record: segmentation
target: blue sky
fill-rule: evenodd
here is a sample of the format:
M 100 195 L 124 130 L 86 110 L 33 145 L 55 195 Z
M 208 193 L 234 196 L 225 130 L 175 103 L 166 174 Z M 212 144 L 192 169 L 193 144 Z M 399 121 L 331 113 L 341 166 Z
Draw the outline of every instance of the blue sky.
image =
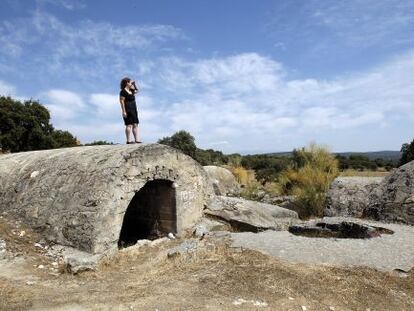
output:
M 79 0 L 1 0 L 0 8 L 0 94 L 22 99 L 37 99 L 49 108 L 54 127 L 69 130 L 84 143 L 96 140 L 105 140 L 124 143 L 124 131 L 118 99 L 120 78 L 129 76 L 137 80 L 142 90 L 137 98 L 143 142 L 154 142 L 183 128 L 195 136 L 197 145 L 202 148 L 211 148 L 225 152 L 265 152 L 288 151 L 313 141 L 330 146 L 332 151 L 356 151 L 399 150 L 402 144 L 412 140 L 414 116 L 414 2 L 410 0 L 288 0 L 284 1 L 220 0 L 83 1 Z

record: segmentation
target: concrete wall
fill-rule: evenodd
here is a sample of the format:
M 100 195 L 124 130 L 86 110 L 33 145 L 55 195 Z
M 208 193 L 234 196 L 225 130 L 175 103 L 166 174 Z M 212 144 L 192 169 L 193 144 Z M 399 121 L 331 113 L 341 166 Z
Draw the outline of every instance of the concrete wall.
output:
M 147 181 L 161 179 L 173 181 L 176 188 L 177 230 L 179 234 L 192 225 L 201 217 L 203 208 L 209 203 L 213 190 L 202 167 L 191 158 L 172 148 L 163 145 L 151 144 L 149 145 L 125 145 L 80 147 L 19 153 L 0 156 L 0 212 L 4 212 L 19 218 L 41 231 L 48 240 L 64 245 L 72 246 L 91 253 L 101 253 L 116 247 L 118 241 L 124 215 L 129 203 L 137 191 L 144 186 Z

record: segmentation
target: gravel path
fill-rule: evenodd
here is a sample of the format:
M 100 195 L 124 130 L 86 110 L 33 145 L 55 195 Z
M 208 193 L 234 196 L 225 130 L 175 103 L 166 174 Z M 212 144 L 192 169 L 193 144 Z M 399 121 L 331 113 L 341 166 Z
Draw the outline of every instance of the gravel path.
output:
M 366 266 L 385 271 L 390 271 L 396 269 L 407 271 L 414 267 L 414 226 L 390 224 L 347 218 L 326 218 L 323 220 L 334 221 L 350 221 L 369 224 L 394 230 L 394 234 L 390 235 L 385 234 L 379 237 L 368 239 L 343 239 L 311 238 L 293 235 L 287 231 L 267 231 L 255 234 L 250 232 L 238 233 L 232 233 L 231 237 L 233 241 L 232 246 L 252 249 L 264 252 L 287 261 L 295 262 L 308 263 L 349 266 Z

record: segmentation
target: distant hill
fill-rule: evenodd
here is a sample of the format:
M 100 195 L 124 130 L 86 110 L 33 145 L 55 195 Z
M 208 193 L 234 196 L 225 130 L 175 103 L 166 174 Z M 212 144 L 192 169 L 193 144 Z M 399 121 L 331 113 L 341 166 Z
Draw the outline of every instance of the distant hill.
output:
M 398 161 L 399 160 L 401 156 L 401 152 L 399 151 L 376 151 L 374 152 L 347 152 L 333 153 L 335 154 L 339 154 L 339 155 L 348 157 L 351 155 L 362 155 L 367 157 L 371 160 L 374 160 L 380 158 L 384 160 Z M 277 152 L 275 153 L 267 153 L 267 155 L 283 157 L 284 156 L 291 156 L 292 152 Z
M 351 155 L 356 155 L 356 154 L 365 156 L 369 158 L 370 160 L 374 160 L 380 158 L 386 160 L 397 161 L 399 160 L 401 156 L 401 152 L 399 151 L 377 151 L 375 152 L 351 152 L 335 153 L 338 154 L 348 157 Z

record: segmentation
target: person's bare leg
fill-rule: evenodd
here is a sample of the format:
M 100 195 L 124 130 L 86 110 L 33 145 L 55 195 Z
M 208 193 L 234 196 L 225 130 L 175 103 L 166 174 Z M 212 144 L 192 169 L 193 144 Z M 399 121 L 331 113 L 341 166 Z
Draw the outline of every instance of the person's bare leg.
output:
M 133 126 L 132 130 L 135 140 L 135 142 L 139 143 L 141 142 L 139 138 L 139 131 L 138 124 L 133 124 Z
M 126 125 L 125 130 L 126 137 L 127 143 L 130 142 L 130 138 L 131 134 L 132 125 Z

